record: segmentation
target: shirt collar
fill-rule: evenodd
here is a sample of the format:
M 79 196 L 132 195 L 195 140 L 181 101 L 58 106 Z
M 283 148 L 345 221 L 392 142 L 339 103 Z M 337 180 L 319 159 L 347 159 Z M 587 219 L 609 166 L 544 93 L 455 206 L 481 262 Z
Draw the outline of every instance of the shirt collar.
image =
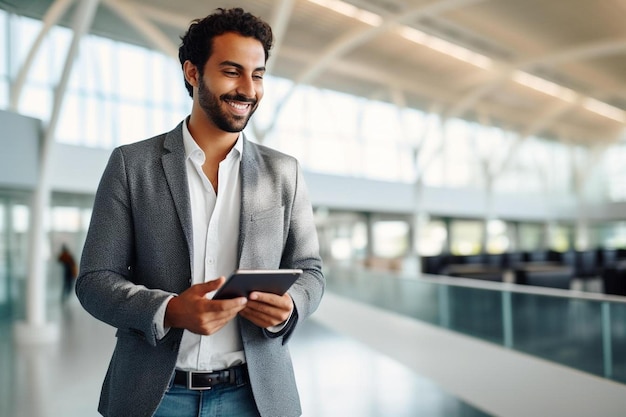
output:
M 205 155 L 202 149 L 201 149 L 193 138 L 188 128 L 187 122 L 188 124 L 189 117 L 187 117 L 183 123 L 182 132 L 186 158 L 203 165 L 205 160 Z M 229 153 L 226 158 L 230 157 L 232 155 L 236 157 L 240 160 L 243 153 L 243 145 L 242 134 L 240 133 L 235 144 Z

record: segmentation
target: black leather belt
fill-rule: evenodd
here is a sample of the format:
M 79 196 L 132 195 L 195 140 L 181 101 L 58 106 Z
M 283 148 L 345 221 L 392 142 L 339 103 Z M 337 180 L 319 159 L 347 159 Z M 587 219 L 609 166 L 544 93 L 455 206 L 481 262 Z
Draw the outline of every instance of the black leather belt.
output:
M 186 371 L 176 370 L 174 377 L 174 384 L 184 386 L 191 390 L 208 390 L 219 384 L 239 385 L 248 382 L 248 373 L 246 364 L 236 366 L 218 371 L 203 372 L 201 371 Z

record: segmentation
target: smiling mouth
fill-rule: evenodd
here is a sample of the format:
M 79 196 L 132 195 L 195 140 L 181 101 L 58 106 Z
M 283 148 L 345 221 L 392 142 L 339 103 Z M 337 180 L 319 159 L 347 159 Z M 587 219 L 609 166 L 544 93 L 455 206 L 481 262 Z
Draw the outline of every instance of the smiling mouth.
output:
M 224 99 L 225 102 L 229 107 L 234 114 L 238 116 L 246 116 L 250 111 L 254 103 L 253 101 L 244 101 L 240 100 Z
M 246 103 L 230 101 L 226 100 L 227 104 L 236 110 L 243 111 L 247 110 L 250 107 L 251 103 Z

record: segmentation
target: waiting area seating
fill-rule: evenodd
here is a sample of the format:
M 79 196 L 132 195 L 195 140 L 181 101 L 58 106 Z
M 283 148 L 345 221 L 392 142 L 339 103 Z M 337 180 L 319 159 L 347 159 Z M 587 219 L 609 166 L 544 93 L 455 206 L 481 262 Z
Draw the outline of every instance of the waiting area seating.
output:
M 484 253 L 464 256 L 460 255 L 444 254 L 433 256 L 422 257 L 422 273 L 480 279 L 494 281 L 505 281 L 506 273 L 513 277 L 512 281 L 519 284 L 569 289 L 574 278 L 584 281 L 595 279 L 602 279 L 604 293 L 616 295 L 626 295 L 626 249 L 618 249 L 598 248 L 589 250 L 560 252 L 549 250 L 544 251 L 510 252 L 498 254 L 492 254 Z

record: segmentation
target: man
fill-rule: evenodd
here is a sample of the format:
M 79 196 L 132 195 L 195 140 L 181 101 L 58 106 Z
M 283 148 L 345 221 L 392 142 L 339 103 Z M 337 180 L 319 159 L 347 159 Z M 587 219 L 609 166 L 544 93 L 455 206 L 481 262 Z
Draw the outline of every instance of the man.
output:
M 182 39 L 179 54 L 186 85 L 193 100 L 191 115 L 170 133 L 114 149 L 99 186 L 83 254 L 76 292 L 83 306 L 95 317 L 117 328 L 117 343 L 102 389 L 99 411 L 103 416 L 296 416 L 302 414 L 287 343 L 296 326 L 317 308 L 325 286 L 311 206 L 297 160 L 246 140 L 242 131 L 263 97 L 263 77 L 272 42 L 272 31 L 265 22 L 239 9 L 219 10 L 193 23 Z M 213 293 L 224 283 L 224 276 L 236 269 L 303 269 L 303 274 L 284 296 L 258 292 L 231 300 L 211 300 Z

